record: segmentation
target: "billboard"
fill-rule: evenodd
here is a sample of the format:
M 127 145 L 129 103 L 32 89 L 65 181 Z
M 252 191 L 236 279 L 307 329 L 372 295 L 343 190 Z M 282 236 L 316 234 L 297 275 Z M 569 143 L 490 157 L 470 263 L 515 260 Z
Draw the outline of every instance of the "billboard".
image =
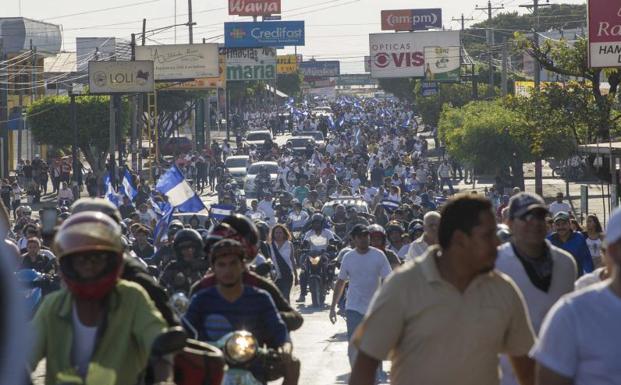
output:
M 305 61 L 300 64 L 300 69 L 304 77 L 305 81 L 313 80 L 322 79 L 330 77 L 336 77 L 340 75 L 340 61 L 321 61 L 311 60 L 309 61 Z
M 276 48 L 264 48 L 228 49 L 224 49 L 226 61 L 226 77 L 228 81 L 261 80 L 271 80 L 276 78 Z
M 292 74 L 297 72 L 298 68 L 298 64 L 299 60 L 298 55 L 292 54 L 288 55 L 277 55 L 277 74 Z
M 589 68 L 621 67 L 621 3 L 618 1 L 604 0 L 588 0 L 589 59 Z
M 461 49 L 458 45 L 457 47 L 425 47 L 424 52 L 424 59 L 426 64 L 425 69 L 425 79 L 429 81 L 444 82 L 460 82 L 461 54 Z
M 426 30 L 434 28 L 442 29 L 442 10 L 438 8 L 432 9 L 420 9 L 398 10 L 381 10 L 381 20 L 382 30 L 407 31 L 411 31 Z
M 226 58 L 224 53 L 224 49 L 220 49 L 221 53 L 219 55 L 219 77 L 214 77 L 196 78 L 196 79 L 180 83 L 178 82 L 165 84 L 162 88 L 170 90 L 201 90 L 219 88 L 226 88 Z
M 281 14 L 281 0 L 229 0 L 229 15 L 248 16 L 260 16 L 276 14 Z
M 92 94 L 132 93 L 154 92 L 154 66 L 152 61 L 111 62 L 90 61 L 88 67 L 89 91 Z
M 304 21 L 268 21 L 266 22 L 230 22 L 224 23 L 225 47 L 230 48 L 246 48 L 269 47 L 298 46 L 304 46 L 305 40 Z
M 337 80 L 337 85 L 342 86 L 358 86 L 375 85 L 377 84 L 377 80 L 371 78 L 370 74 L 341 74 Z
M 219 77 L 218 60 L 218 44 L 214 43 L 209 44 L 177 45 L 137 46 L 135 52 L 136 56 L 136 60 L 151 60 L 154 62 L 155 80 L 175 80 L 192 79 L 206 77 Z
M 425 69 L 424 48 L 429 47 L 460 47 L 459 31 L 426 31 L 424 32 L 396 33 L 370 34 L 369 38 L 370 44 L 371 68 L 371 74 L 373 78 L 388 78 L 417 77 L 421 78 L 425 76 Z

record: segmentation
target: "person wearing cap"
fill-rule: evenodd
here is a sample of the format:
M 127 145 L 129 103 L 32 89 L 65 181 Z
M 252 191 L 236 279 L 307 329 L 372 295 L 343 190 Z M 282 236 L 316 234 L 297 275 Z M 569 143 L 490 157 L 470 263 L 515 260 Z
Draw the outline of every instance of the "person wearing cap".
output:
M 511 279 L 494 270 L 498 244 L 495 216 L 490 201 L 479 195 L 459 194 L 449 199 L 442 209 L 438 237 L 439 245 L 430 247 L 424 256 L 415 262 L 406 264 L 391 275 L 376 294 L 362 322 L 351 339 L 359 351 L 350 379 L 349 385 L 372 384 L 376 370 L 381 361 L 389 357 L 392 361 L 390 377 L 391 385 L 425 384 L 493 385 L 499 383 L 498 356 L 501 352 L 509 355 L 522 385 L 533 385 L 534 363 L 527 355 L 534 342 L 534 336 L 521 294 Z
M 423 224 L 421 227 L 423 230 L 423 234 L 417 239 L 410 244 L 405 257 L 406 260 L 413 260 L 423 255 L 429 246 L 436 245 L 438 242 L 438 229 L 441 217 L 437 211 L 428 211 L 423 218 Z
M 152 245 L 148 239 L 150 233 L 149 229 L 145 226 L 141 225 L 137 225 L 137 228 L 133 232 L 134 237 L 135 241 L 132 246 L 132 250 L 135 252 L 138 257 L 144 260 L 152 257 L 154 253 L 154 249 Z
M 382 251 L 370 246 L 370 239 L 368 226 L 357 224 L 351 229 L 350 236 L 353 240 L 355 248 L 344 255 L 339 272 L 333 295 L 329 316 L 331 322 L 336 324 L 336 307 L 343 293 L 345 282 L 349 282 L 346 298 L 346 320 L 348 340 L 352 337 L 355 330 L 361 322 L 375 292 L 380 282 L 388 276 L 392 270 L 386 257 Z M 350 344 L 348 350 L 348 355 L 352 366 L 355 358 L 355 348 Z
M 511 240 L 501 245 L 498 250 L 498 258 L 496 262 L 497 270 L 506 274 L 513 279 L 523 295 L 535 334 L 539 331 L 544 317 L 557 300 L 563 295 L 573 291 L 577 273 L 577 267 L 571 254 L 551 244 L 546 239 L 547 230 L 546 219 L 548 212 L 547 206 L 541 197 L 535 194 L 527 193 L 518 193 L 511 198 L 508 208 L 509 216 L 508 223 L 512 236 Z M 518 385 L 510 363 L 506 356 L 501 356 L 502 378 L 501 385 Z
M 154 239 L 154 244 L 157 245 L 159 244 L 158 249 L 152 257 L 145 261 L 150 265 L 158 266 L 162 268 L 175 258 L 175 251 L 173 245 L 174 237 L 178 231 L 182 230 L 184 227 L 183 223 L 179 220 L 174 219 L 170 223 L 166 235 L 166 240 L 158 239 Z
M 621 331 L 619 327 L 621 316 L 621 209 L 617 208 L 611 215 L 605 235 L 606 254 L 615 266 L 610 279 L 564 296 L 554 306 L 547 315 L 543 323 L 538 340 L 530 354 L 537 362 L 537 379 L 537 384 L 562 385 L 581 384 L 598 385 L 621 385 L 621 366 L 618 361 L 621 356 Z
M 591 273 L 594 269 L 593 259 L 591 255 L 585 238 L 583 234 L 572 230 L 570 224 L 570 216 L 567 212 L 561 211 L 555 214 L 553 218 L 554 222 L 554 232 L 546 238 L 554 245 L 570 253 L 573 257 L 576 263 L 578 270 L 578 276 L 581 276 L 585 273 Z
M 296 200 L 293 203 L 293 209 L 288 213 L 287 223 L 292 232 L 302 231 L 309 218 L 308 212 L 302 209 L 302 204 Z
M 561 191 L 556 194 L 556 200 L 549 205 L 549 210 L 552 216 L 554 216 L 559 212 L 571 212 L 571 208 L 569 204 L 563 201 L 564 195 Z

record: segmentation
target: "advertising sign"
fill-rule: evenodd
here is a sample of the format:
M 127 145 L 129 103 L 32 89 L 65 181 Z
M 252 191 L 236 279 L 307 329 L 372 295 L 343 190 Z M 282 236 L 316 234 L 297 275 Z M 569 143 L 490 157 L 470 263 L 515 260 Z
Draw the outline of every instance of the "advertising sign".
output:
M 342 86 L 357 86 L 376 85 L 377 81 L 371 78 L 370 74 L 343 74 L 339 76 L 337 81 L 337 85 Z
M 304 76 L 304 81 L 310 81 L 320 79 L 324 79 L 330 77 L 335 77 L 339 76 L 340 72 L 340 61 L 318 61 L 312 60 L 310 61 L 305 61 L 300 64 L 301 71 Z
M 424 52 L 424 57 L 426 65 L 425 74 L 425 79 L 430 81 L 445 82 L 460 82 L 461 55 L 461 50 L 459 46 L 455 47 L 425 47 Z
M 386 78 L 419 77 L 421 78 L 425 76 L 425 64 L 424 49 L 434 47 L 460 47 L 459 31 L 430 31 L 428 32 L 394 33 L 374 34 L 370 35 L 371 74 L 373 78 Z
M 248 16 L 261 16 L 281 13 L 281 0 L 229 0 L 229 15 Z
M 588 0 L 588 7 L 589 50 L 589 68 L 621 67 L 621 3 L 618 1 L 604 0 Z
M 288 55 L 281 55 L 277 56 L 277 74 L 292 74 L 297 72 L 298 68 L 298 56 L 294 54 Z
M 132 93 L 154 92 L 154 66 L 152 61 L 114 62 L 89 62 L 88 68 L 89 86 L 90 94 Z
M 262 22 L 232 22 L 224 23 L 225 43 L 225 47 L 230 48 L 246 48 L 269 47 L 298 46 L 304 46 L 305 40 L 304 21 L 266 21 Z
M 421 83 L 421 93 L 423 97 L 435 95 L 439 93 L 439 84 L 436 82 L 432 82 L 426 81 Z
M 200 78 L 180 83 L 174 83 L 162 84 L 162 89 L 175 90 L 201 90 L 219 88 L 226 88 L 226 58 L 223 52 L 219 56 L 219 69 L 220 77 L 212 77 Z
M 276 48 L 248 48 L 246 49 L 224 49 L 224 53 L 226 58 L 226 76 L 228 81 L 261 80 L 271 80 L 276 78 Z
M 155 80 L 174 80 L 191 79 L 205 77 L 219 77 L 218 60 L 218 46 L 215 42 L 210 44 L 139 46 L 136 47 L 136 60 L 151 60 L 154 62 Z
M 442 28 L 442 10 L 438 8 L 439 9 L 421 9 L 399 10 L 385 10 L 381 11 L 381 16 L 382 30 L 407 31 L 427 30 L 434 28 Z

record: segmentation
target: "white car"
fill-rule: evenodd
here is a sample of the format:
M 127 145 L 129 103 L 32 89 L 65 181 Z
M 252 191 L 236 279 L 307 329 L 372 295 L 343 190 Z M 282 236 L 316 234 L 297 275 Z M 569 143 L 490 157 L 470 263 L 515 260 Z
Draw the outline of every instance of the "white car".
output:
M 267 130 L 258 130 L 256 131 L 251 131 L 247 133 L 245 140 L 246 146 L 254 145 L 258 147 L 263 145 L 268 140 L 273 141 L 273 137 L 271 131 Z
M 244 190 L 247 198 L 252 198 L 256 196 L 256 191 L 255 180 L 257 176 L 263 169 L 267 169 L 270 176 L 270 180 L 272 184 L 272 186 L 276 186 L 276 181 L 278 177 L 278 164 L 275 162 L 256 162 L 251 165 L 248 169 L 244 185 Z
M 242 185 L 246 177 L 248 168 L 251 164 L 249 156 L 245 155 L 237 155 L 235 156 L 230 156 L 225 160 L 224 165 L 226 170 L 233 178 L 240 185 Z
M 321 148 L 325 147 L 325 139 L 323 133 L 320 131 L 304 131 L 300 134 L 304 136 L 309 136 L 313 137 L 316 144 Z

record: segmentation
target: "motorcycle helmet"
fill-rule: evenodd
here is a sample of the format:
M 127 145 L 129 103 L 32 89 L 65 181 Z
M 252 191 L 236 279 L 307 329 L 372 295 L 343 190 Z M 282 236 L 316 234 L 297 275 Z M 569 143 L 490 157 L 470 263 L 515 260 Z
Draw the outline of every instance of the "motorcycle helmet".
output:
M 501 243 L 509 242 L 512 236 L 511 232 L 508 226 L 504 224 L 498 224 L 497 227 L 497 231 L 496 233 Z
M 395 231 L 401 233 L 405 232 L 405 230 L 400 222 L 394 220 L 389 222 L 388 223 L 386 226 L 386 232 L 389 233 Z
M 32 210 L 30 206 L 26 205 L 24 205 L 19 207 L 18 208 L 18 209 L 21 208 L 19 215 L 20 214 L 24 216 L 29 216 L 32 214 Z
M 120 223 L 122 219 L 121 215 L 117 207 L 109 201 L 105 199 L 101 198 L 82 198 L 74 202 L 70 210 L 73 214 L 86 211 L 92 211 L 104 213 L 114 220 L 116 223 Z
M 312 215 L 311 219 L 311 223 L 314 223 L 319 222 L 323 224 L 323 223 L 325 219 L 322 213 L 316 213 Z
M 175 234 L 173 243 L 173 247 L 178 258 L 181 256 L 181 251 L 185 246 L 189 245 L 193 247 L 195 251 L 195 258 L 202 258 L 203 254 L 203 241 L 201 236 L 196 230 L 192 229 L 182 229 Z
M 54 239 L 53 250 L 58 259 L 62 279 L 73 294 L 82 299 L 98 300 L 104 298 L 114 287 L 122 271 L 122 262 L 124 247 L 121 238 L 121 227 L 108 216 L 101 212 L 85 211 L 70 216 L 60 227 Z M 72 265 L 72 258 L 78 254 L 84 254 L 91 252 L 106 252 L 109 256 L 105 268 L 99 276 L 86 280 L 79 276 Z
M 386 232 L 384 228 L 381 225 L 377 224 L 373 224 L 368 226 L 368 231 L 370 236 L 372 237 L 375 235 L 381 235 L 385 240 L 386 236 Z
M 259 233 L 259 238 L 262 240 L 267 240 L 269 232 L 269 226 L 266 222 L 259 220 L 255 220 L 254 223 Z
M 224 235 L 223 238 L 231 238 L 236 240 L 244 246 L 247 258 L 254 259 L 258 252 L 259 234 L 257 228 L 251 220 L 245 216 L 237 213 L 235 213 L 223 219 L 221 224 L 227 224 L 231 230 L 235 230 L 236 234 L 231 234 L 230 236 Z
M 243 262 L 246 258 L 245 247 L 239 242 L 233 239 L 222 239 L 214 244 L 211 249 L 211 264 L 213 265 L 218 258 L 223 256 L 232 254 L 237 255 Z

